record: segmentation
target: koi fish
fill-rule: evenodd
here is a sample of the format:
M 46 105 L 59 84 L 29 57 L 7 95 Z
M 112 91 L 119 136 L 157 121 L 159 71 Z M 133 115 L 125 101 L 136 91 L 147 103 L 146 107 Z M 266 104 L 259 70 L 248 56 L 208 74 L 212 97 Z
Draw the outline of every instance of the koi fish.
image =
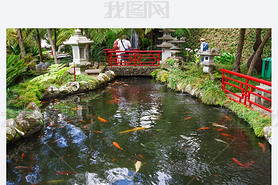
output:
M 141 161 L 137 161 L 135 164 L 135 172 L 133 176 L 137 175 L 136 174 L 140 169 L 142 165 L 142 162 Z
M 248 168 L 248 167 L 239 162 L 237 159 L 233 158 L 232 158 L 234 162 L 243 167 Z
M 73 121 L 74 120 L 71 120 L 69 121 L 66 122 L 69 123 Z
M 84 126 L 82 126 L 86 129 L 88 127 Z
M 54 141 L 50 142 L 52 143 L 55 143 L 61 140 L 61 139 L 61 138 Z
M 216 127 L 219 127 L 227 129 L 228 128 L 224 126 L 219 124 L 215 123 L 212 122 L 212 125 Z
M 81 122 L 87 122 L 85 120 L 81 120 Z
M 21 159 L 23 159 L 25 155 L 24 152 L 21 156 Z
M 49 124 L 50 128 L 51 127 L 54 125 L 52 120 Z
M 69 154 L 67 156 L 69 157 L 74 154 Z
M 219 139 L 215 139 L 216 141 L 221 142 L 227 144 L 228 144 L 228 143 L 224 141 Z
M 45 102 L 40 102 L 43 104 L 49 102 L 47 101 L 43 101 Z
M 113 141 L 113 145 L 122 150 L 124 149 L 120 147 L 118 143 L 114 142 Z
M 188 118 L 184 118 L 184 120 L 187 120 L 192 118 L 190 117 L 186 117 Z
M 246 162 L 244 165 L 248 167 L 249 166 L 253 165 L 255 162 L 256 161 L 248 161 L 250 162 Z
M 262 150 L 265 154 L 265 149 L 266 149 L 264 144 L 259 142 L 258 143 L 258 144 L 261 148 L 262 146 Z
M 56 171 L 56 175 L 60 174 L 61 175 L 67 175 L 72 174 L 76 174 L 77 172 L 61 171 Z
M 106 122 L 108 121 L 98 116 L 98 119 L 102 122 Z
M 210 127 L 201 127 L 203 128 L 196 129 L 199 130 L 210 129 Z
M 137 155 L 140 156 L 142 158 L 144 157 L 140 154 Z
M 133 132 L 134 131 L 146 129 L 146 127 L 137 127 L 139 128 L 135 128 L 128 130 L 120 132 L 122 135 L 122 133 Z
M 102 131 L 93 131 L 91 132 L 98 133 L 102 133 Z
M 72 110 L 76 110 L 83 109 L 87 109 L 85 108 L 69 108 Z
M 56 101 L 58 101 L 58 99 L 53 99 Z
M 186 140 L 190 140 L 192 138 L 188 137 L 184 136 L 185 135 L 180 135 L 180 137 Z
M 218 129 L 218 131 L 223 131 L 224 129 L 223 127 L 222 129 Z
M 227 120 L 231 120 L 231 118 L 230 117 L 225 115 L 225 117 Z
M 230 134 L 220 133 L 220 135 L 222 135 L 230 137 L 234 137 L 236 136 L 228 135 Z
M 201 178 L 194 176 L 190 176 L 192 177 L 199 181 L 201 181 Z
M 112 159 L 111 161 L 116 161 L 118 159 L 114 158 L 116 159 Z
M 20 171 L 26 171 L 31 172 L 35 170 L 31 167 L 27 166 L 18 166 L 14 167 L 14 168 Z

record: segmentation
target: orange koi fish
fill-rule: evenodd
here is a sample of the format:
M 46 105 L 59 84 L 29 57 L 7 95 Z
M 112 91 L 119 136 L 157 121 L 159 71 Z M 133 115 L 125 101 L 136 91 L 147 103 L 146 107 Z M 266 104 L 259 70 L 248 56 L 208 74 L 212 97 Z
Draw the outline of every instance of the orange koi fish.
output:
M 81 120 L 81 122 L 87 122 L 85 120 Z
M 223 131 L 224 129 L 223 127 L 222 129 L 218 129 L 218 131 Z
M 43 101 L 45 102 L 40 102 L 43 104 L 49 102 L 47 101 Z
M 210 129 L 210 127 L 201 127 L 203 128 L 196 129 L 199 130 Z
M 239 162 L 237 159 L 233 158 L 231 158 L 235 161 L 234 162 L 243 167 L 248 168 L 248 167 Z
M 69 121 L 66 122 L 69 123 L 73 121 L 74 120 L 71 120 Z
M 56 101 L 58 101 L 58 99 L 53 99 Z
M 231 120 L 231 118 L 230 117 L 225 115 L 225 117 L 227 120 Z
M 88 127 L 84 126 L 82 126 L 86 129 Z
M 85 108 L 71 108 L 71 110 L 75 110 L 82 109 L 87 109 Z
M 146 129 L 146 127 L 137 127 L 139 128 L 135 128 L 128 130 L 120 132 L 122 135 L 122 133 L 133 132 L 134 131 Z
M 250 162 L 246 162 L 244 165 L 248 167 L 249 166 L 253 165 L 255 162 L 256 161 L 248 161 Z
M 191 117 L 188 117 L 183 120 L 186 120 L 191 119 Z
M 102 122 L 106 122 L 108 121 L 98 116 L 98 119 Z
M 69 157 L 74 154 L 69 154 L 67 156 Z
M 261 148 L 262 146 L 262 150 L 265 154 L 265 149 L 266 149 L 264 144 L 259 142 L 258 143 L 258 144 Z
M 140 156 L 142 158 L 144 157 L 140 154 L 137 155 Z
M 115 159 L 117 158 L 113 159 L 110 161 L 114 161 L 118 159 Z
M 25 155 L 24 152 L 21 156 L 21 158 L 22 160 Z
M 91 132 L 98 133 L 102 133 L 102 131 L 93 131 Z
M 228 135 L 230 134 L 220 133 L 220 135 L 222 135 L 230 137 L 234 137 L 236 136 Z
M 49 124 L 50 128 L 51 127 L 54 125 L 52 120 Z
M 122 150 L 124 149 L 120 147 L 118 143 L 114 142 L 113 141 L 113 145 Z

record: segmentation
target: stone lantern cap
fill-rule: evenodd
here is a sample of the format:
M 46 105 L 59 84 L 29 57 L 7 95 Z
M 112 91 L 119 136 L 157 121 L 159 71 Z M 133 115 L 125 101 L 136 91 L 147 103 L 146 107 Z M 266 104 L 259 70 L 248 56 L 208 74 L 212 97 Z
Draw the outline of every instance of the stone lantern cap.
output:
M 179 38 L 178 40 L 176 36 L 172 41 L 168 41 L 171 43 L 185 43 L 185 37 L 180 38 L 180 41 Z
M 169 34 L 164 34 L 163 37 L 160 37 L 157 39 L 162 40 L 173 40 L 174 38 Z
M 158 47 L 167 48 L 171 48 L 173 45 L 172 44 L 167 42 L 163 42 L 162 44 L 156 46 Z
M 91 40 L 86 38 L 86 37 L 81 35 L 81 30 L 77 29 L 75 31 L 75 35 L 71 36 L 67 41 L 63 42 L 66 45 L 80 45 L 87 44 L 91 44 L 94 42 L 92 41 Z
M 204 56 L 221 56 L 222 54 L 219 48 L 213 49 L 215 48 L 210 48 L 206 51 L 201 52 L 199 51 L 198 53 L 199 55 Z
M 180 50 L 183 49 L 179 47 L 175 45 L 174 45 L 169 49 L 174 50 Z
M 167 29 L 161 30 L 158 31 L 161 32 L 168 33 L 175 32 L 175 30 L 172 30 L 168 28 Z
M 181 51 L 177 50 L 171 50 L 171 53 L 181 53 Z

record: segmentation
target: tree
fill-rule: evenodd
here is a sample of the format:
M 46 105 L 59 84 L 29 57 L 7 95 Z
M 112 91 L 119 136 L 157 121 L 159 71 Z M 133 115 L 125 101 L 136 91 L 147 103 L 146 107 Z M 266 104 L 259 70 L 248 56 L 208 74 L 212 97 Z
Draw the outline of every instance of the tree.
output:
M 255 53 L 255 54 L 250 64 L 250 65 L 247 75 L 251 76 L 252 73 L 256 62 L 261 55 L 263 51 L 263 49 L 266 43 L 269 39 L 271 36 L 271 29 L 269 29 L 265 36 L 264 40 L 261 42 L 258 48 Z
M 18 37 L 17 37 L 19 45 L 21 52 L 21 58 L 24 58 L 26 56 L 25 49 L 23 41 L 22 32 L 20 28 L 17 28 L 17 33 Z
M 245 28 L 241 28 L 240 30 L 238 44 L 235 58 L 234 62 L 233 71 L 236 72 L 240 73 L 240 62 L 242 54 L 242 51 L 244 43 L 244 39 L 246 30 Z
M 253 59 L 256 52 L 256 51 L 261 43 L 262 42 L 261 37 L 261 33 L 262 29 L 261 28 L 257 28 L 259 29 L 256 29 L 256 37 L 255 42 L 253 46 L 253 49 L 254 51 L 252 55 L 249 59 L 247 63 L 247 67 L 249 68 L 252 60 Z M 257 58 L 257 62 L 256 60 L 254 68 L 257 73 L 260 73 L 262 69 L 262 60 L 261 55 Z
M 56 51 L 52 38 L 51 31 L 48 27 L 46 30 L 47 30 L 48 35 L 52 50 L 55 63 L 56 64 L 58 64 L 57 55 L 56 56 Z
M 40 62 L 43 62 L 43 58 L 41 45 L 41 41 L 39 29 L 36 29 L 36 38 L 38 45 L 39 52 L 40 58 Z

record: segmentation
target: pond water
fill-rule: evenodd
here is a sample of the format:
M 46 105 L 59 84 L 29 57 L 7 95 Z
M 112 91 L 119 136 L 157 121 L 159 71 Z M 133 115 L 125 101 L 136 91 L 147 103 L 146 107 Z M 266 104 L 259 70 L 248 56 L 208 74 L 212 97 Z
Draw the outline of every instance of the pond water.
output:
M 271 184 L 271 151 L 270 146 L 263 138 L 256 138 L 249 124 L 238 118 L 229 110 L 218 107 L 205 105 L 199 100 L 184 93 L 177 92 L 167 89 L 166 86 L 149 78 L 129 77 L 131 78 L 118 78 L 105 87 L 92 92 L 70 96 L 64 99 L 54 99 L 46 103 L 43 107 L 45 128 L 38 134 L 24 142 L 15 146 L 10 146 L 7 151 L 7 184 L 88 184 L 92 185 L 105 184 L 125 185 L 130 184 L 156 185 L 169 184 L 252 184 Z M 138 130 L 130 130 L 138 127 Z

